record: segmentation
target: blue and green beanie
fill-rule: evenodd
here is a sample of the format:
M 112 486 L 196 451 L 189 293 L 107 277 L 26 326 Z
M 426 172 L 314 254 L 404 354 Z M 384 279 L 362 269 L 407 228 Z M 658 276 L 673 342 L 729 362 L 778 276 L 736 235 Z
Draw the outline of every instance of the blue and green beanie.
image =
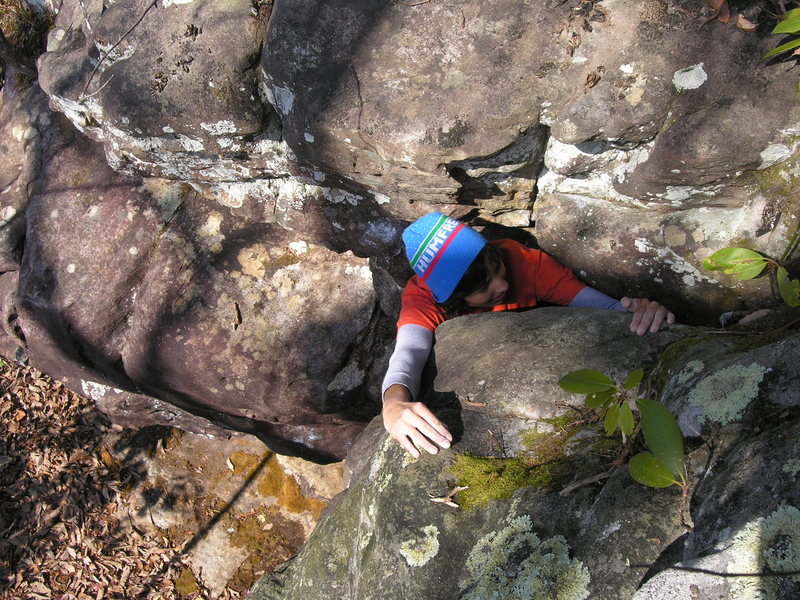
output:
M 407 256 L 412 269 L 432 292 L 437 302 L 445 302 L 451 295 L 466 271 L 487 242 L 483 236 L 460 221 L 447 217 L 438 212 L 434 212 L 419 219 L 406 228 L 403 235 Z

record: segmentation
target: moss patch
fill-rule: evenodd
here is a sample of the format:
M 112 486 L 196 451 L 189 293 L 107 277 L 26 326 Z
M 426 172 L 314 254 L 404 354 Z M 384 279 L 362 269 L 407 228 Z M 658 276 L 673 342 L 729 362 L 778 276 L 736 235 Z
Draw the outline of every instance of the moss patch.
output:
M 228 587 L 244 594 L 249 591 L 256 579 L 263 574 L 271 571 L 297 553 L 304 542 L 304 535 L 300 525 L 283 518 L 275 507 L 262 508 L 258 513 L 231 520 L 228 526 L 236 530 L 231 534 L 231 544 L 236 547 L 245 548 L 249 555 L 228 583 Z
M 568 412 L 563 415 L 548 419 L 541 419 L 542 422 L 552 426 L 552 431 L 540 432 L 538 425 L 535 429 L 524 432 L 521 437 L 522 443 L 529 452 L 525 459 L 540 465 L 559 461 L 564 458 L 564 450 L 568 439 L 577 433 L 585 426 L 585 422 L 580 422 L 578 413 Z
M 178 594 L 182 596 L 188 596 L 200 592 L 200 587 L 194 575 L 191 570 L 187 568 L 183 568 L 174 583 L 175 589 Z
M 546 488 L 563 479 L 566 474 L 564 462 L 531 465 L 519 458 L 491 458 L 481 457 L 470 454 L 459 454 L 450 469 L 460 486 L 469 486 L 466 490 L 460 492 L 458 498 L 464 508 L 485 507 L 490 501 L 510 498 L 517 490 L 528 487 Z

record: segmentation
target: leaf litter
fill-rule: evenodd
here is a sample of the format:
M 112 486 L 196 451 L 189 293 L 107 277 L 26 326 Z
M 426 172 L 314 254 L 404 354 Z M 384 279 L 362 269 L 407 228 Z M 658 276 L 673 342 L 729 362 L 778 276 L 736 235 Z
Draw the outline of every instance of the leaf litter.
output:
M 208 598 L 207 591 L 198 583 L 185 585 L 189 569 L 181 553 L 181 544 L 158 532 L 146 535 L 123 525 L 118 514 L 122 497 L 142 479 L 137 464 L 116 459 L 105 444 L 115 429 L 93 403 L 32 368 L 0 361 L 0 600 L 100 600 L 110 598 L 132 600 L 162 600 Z M 241 597 L 240 593 L 227 587 L 219 598 L 225 600 Z

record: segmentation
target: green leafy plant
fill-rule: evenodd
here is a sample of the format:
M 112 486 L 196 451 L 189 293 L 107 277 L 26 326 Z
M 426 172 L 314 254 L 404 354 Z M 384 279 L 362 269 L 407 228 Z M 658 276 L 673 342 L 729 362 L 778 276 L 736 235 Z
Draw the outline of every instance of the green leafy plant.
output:
M 618 428 L 625 437 L 632 436 L 634 428 L 634 419 L 630 404 L 627 398 L 627 391 L 637 387 L 641 381 L 644 374 L 642 370 L 633 371 L 627 377 L 621 389 L 604 373 L 591 369 L 581 369 L 567 374 L 559 380 L 559 386 L 566 391 L 574 393 L 586 394 L 585 403 L 588 408 L 595 409 L 600 409 L 606 434 L 611 436 Z
M 628 465 L 632 477 L 644 485 L 657 488 L 678 485 L 687 493 L 688 486 L 684 460 L 684 449 L 683 438 L 676 420 L 671 411 L 661 403 L 643 398 L 637 398 L 635 403 L 644 440 L 649 450 L 633 456 Z M 630 372 L 622 386 L 616 385 L 605 373 L 592 369 L 581 369 L 567 374 L 558 381 L 559 386 L 567 392 L 585 394 L 585 403 L 588 408 L 600 410 L 606 434 L 611 436 L 618 428 L 626 439 L 634 435 L 635 419 L 631 405 L 630 392 L 639 387 L 645 373 L 640 369 Z
M 726 274 L 732 275 L 741 280 L 748 280 L 757 277 L 768 267 L 774 274 L 774 279 L 780 296 L 786 304 L 793 307 L 800 306 L 800 281 L 790 278 L 787 270 L 780 262 L 749 249 L 734 247 L 727 247 L 719 250 L 704 260 L 703 264 L 706 269 L 713 270 L 719 270 Z
M 770 33 L 775 34 L 783 34 L 800 35 L 800 7 L 786 12 L 783 18 Z M 800 47 L 800 37 L 797 37 L 785 43 L 766 53 L 764 58 L 769 58 Z

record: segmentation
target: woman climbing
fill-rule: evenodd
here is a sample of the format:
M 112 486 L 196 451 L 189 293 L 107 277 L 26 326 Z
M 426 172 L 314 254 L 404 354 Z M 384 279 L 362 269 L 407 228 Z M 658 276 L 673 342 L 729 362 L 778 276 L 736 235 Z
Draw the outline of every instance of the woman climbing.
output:
M 483 236 L 463 223 L 438 213 L 431 213 L 414 222 L 402 233 L 407 255 L 414 273 L 403 293 L 396 343 L 383 384 L 383 419 L 385 428 L 412 456 L 419 457 L 420 448 L 432 454 L 451 445 L 452 435 L 424 404 L 416 401 L 421 374 L 431 351 L 436 327 L 447 319 L 464 314 L 531 308 L 542 302 L 575 307 L 592 307 L 633 312 L 630 330 L 638 335 L 658 331 L 664 323 L 674 324 L 675 316 L 659 303 L 645 298 L 624 298 L 616 300 L 584 284 L 568 269 L 542 251 L 530 249 L 508 238 L 489 242 Z

